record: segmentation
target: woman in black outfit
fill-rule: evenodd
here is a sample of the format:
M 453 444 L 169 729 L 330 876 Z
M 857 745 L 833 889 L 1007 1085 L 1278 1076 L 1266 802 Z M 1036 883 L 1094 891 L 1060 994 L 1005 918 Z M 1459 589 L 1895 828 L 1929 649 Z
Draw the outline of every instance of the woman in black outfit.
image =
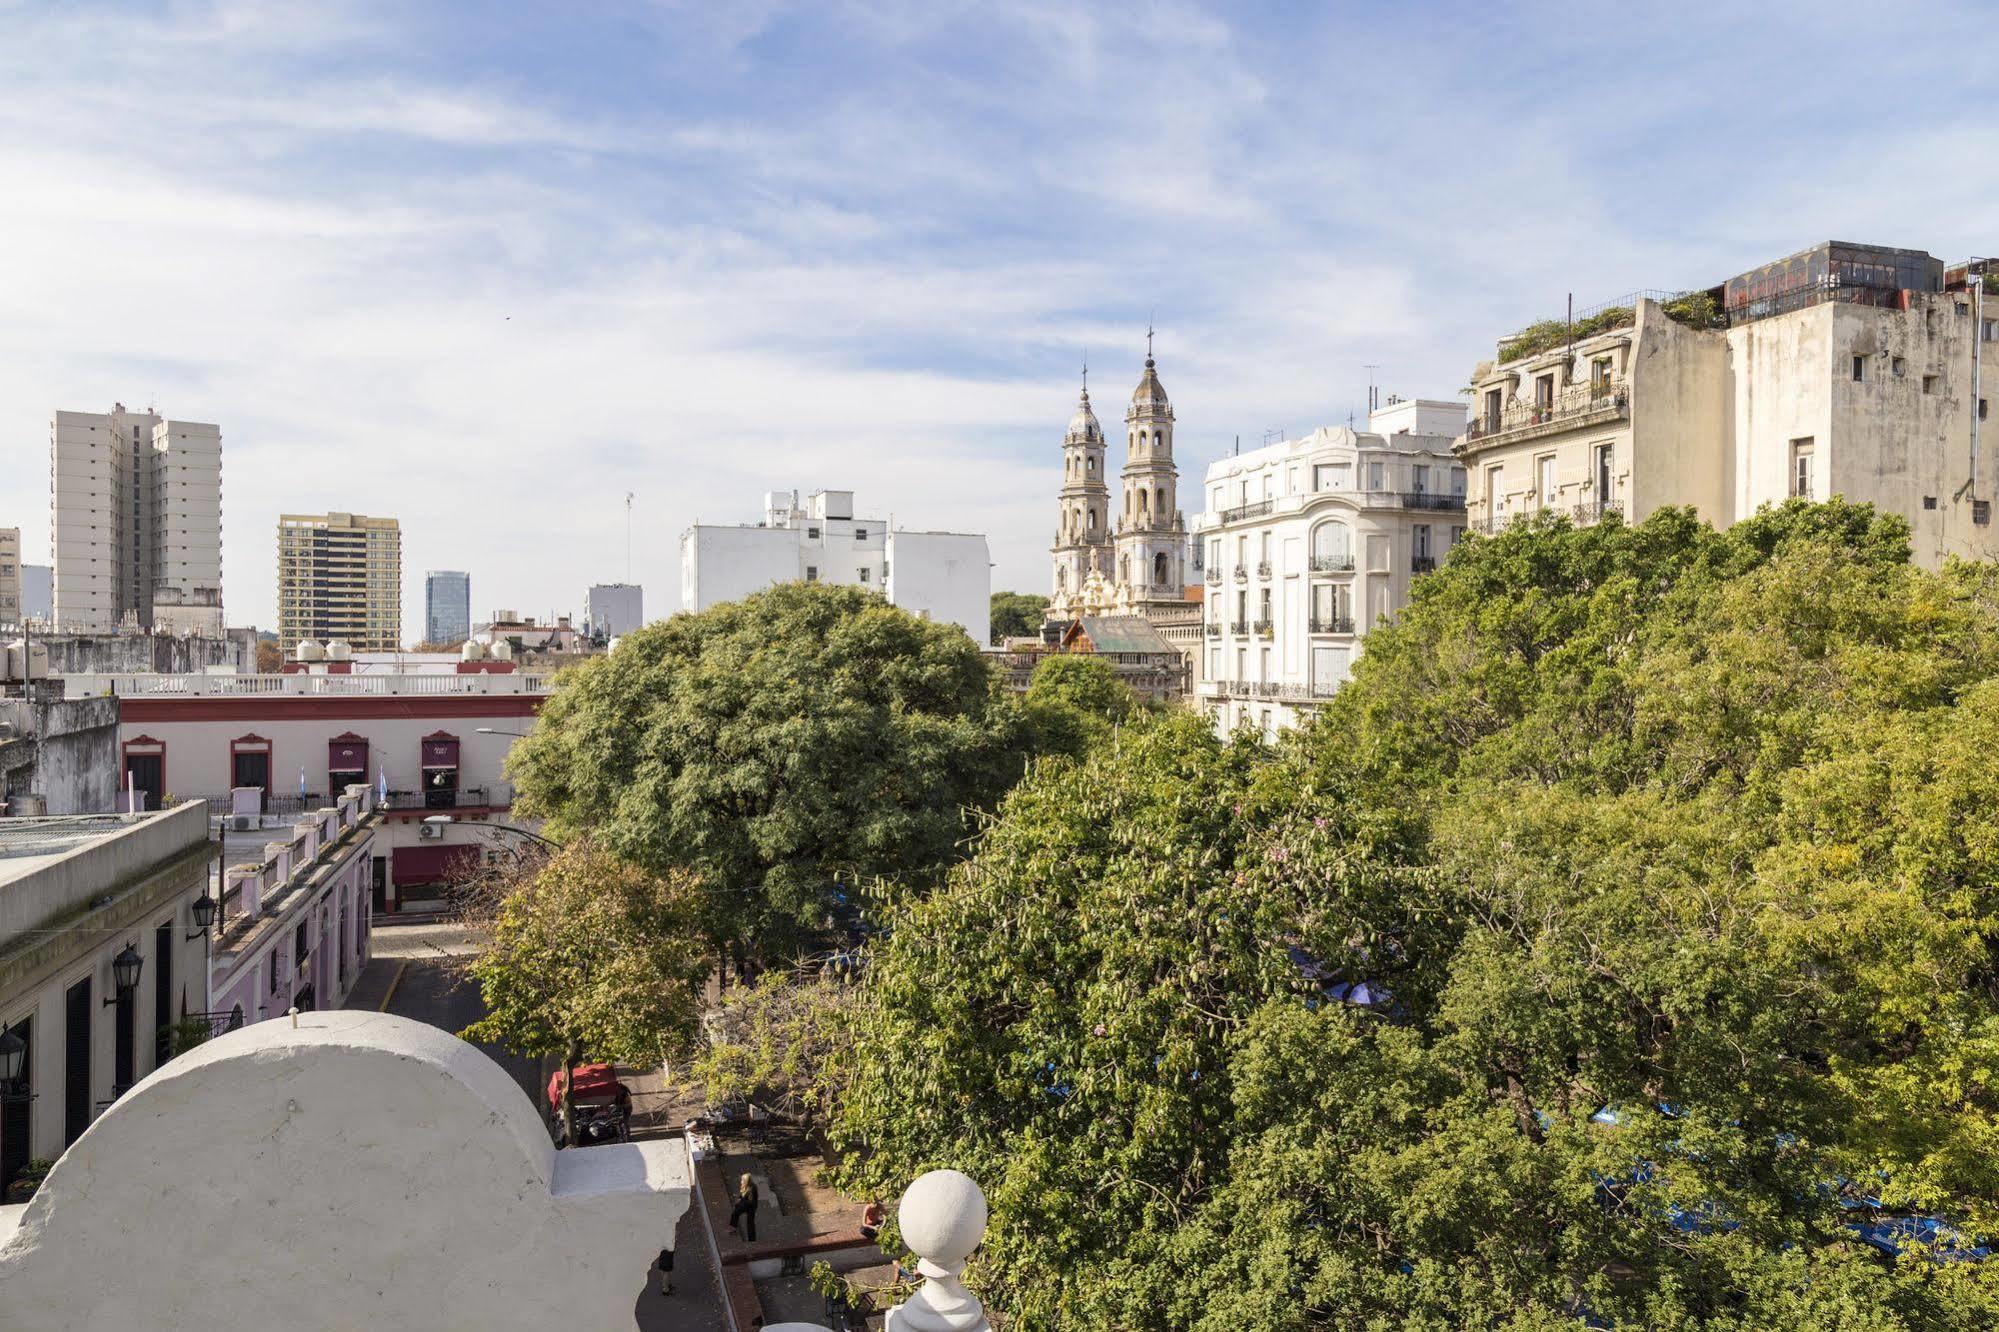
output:
M 755 1222 L 759 1196 L 758 1189 L 751 1175 L 745 1173 L 740 1177 L 739 1186 L 729 1223 L 730 1228 L 750 1242 L 756 1242 Z

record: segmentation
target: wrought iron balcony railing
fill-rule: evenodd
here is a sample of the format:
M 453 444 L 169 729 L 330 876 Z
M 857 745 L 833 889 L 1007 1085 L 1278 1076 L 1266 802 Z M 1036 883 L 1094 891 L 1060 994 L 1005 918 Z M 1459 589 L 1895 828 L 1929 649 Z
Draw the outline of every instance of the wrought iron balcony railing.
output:
M 1402 507 L 1410 509 L 1443 511 L 1462 510 L 1466 507 L 1465 495 L 1452 493 L 1404 492 L 1400 497 Z
M 1312 617 L 1309 623 L 1309 630 L 1313 633 L 1326 633 L 1351 634 L 1355 628 L 1351 616 L 1332 615 L 1323 617 L 1317 616 Z
M 1262 500 L 1241 505 L 1221 511 L 1220 520 L 1224 525 L 1250 518 L 1265 516 L 1272 512 L 1274 502 L 1270 500 Z
M 1314 555 L 1309 558 L 1310 572 L 1321 573 L 1352 572 L 1354 568 L 1354 561 L 1351 555 L 1342 556 Z
M 1267 579 L 1271 576 L 1272 568 L 1270 561 L 1264 559 L 1257 564 L 1256 572 L 1259 579 Z
M 1241 620 L 1236 620 L 1231 622 L 1230 627 L 1230 632 L 1235 635 L 1240 636 L 1248 635 L 1249 629 L 1249 625 L 1247 621 Z
M 1217 585 L 1223 581 L 1223 571 L 1219 568 L 1208 568 L 1205 572 L 1205 582 L 1209 585 Z
M 1434 556 L 1423 554 L 1412 556 L 1411 565 L 1412 572 L 1418 574 L 1433 572 L 1436 567 L 1436 561 Z
M 1557 395 L 1546 403 L 1516 402 L 1496 412 L 1483 413 L 1468 425 L 1466 443 L 1495 443 L 1506 439 L 1530 437 L 1629 417 L 1629 389 L 1620 385 L 1577 385 Z
M 1258 637 L 1269 638 L 1274 634 L 1273 622 L 1267 618 L 1254 621 L 1253 630 Z

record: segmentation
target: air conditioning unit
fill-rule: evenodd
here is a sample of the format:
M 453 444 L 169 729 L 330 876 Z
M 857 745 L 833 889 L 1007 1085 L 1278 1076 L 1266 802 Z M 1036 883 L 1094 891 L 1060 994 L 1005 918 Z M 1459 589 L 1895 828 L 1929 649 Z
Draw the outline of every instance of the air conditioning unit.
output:
M 230 815 L 230 826 L 232 830 L 242 832 L 255 830 L 259 823 L 259 816 L 245 813 L 239 813 Z
M 418 835 L 420 839 L 437 839 L 442 837 L 444 833 L 444 827 L 440 824 L 434 824 L 427 822 L 419 822 L 418 827 Z

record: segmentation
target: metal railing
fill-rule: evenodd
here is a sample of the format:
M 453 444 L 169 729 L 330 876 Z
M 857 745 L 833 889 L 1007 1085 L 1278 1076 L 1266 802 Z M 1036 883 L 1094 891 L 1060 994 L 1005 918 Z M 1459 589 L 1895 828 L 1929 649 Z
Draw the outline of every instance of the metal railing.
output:
M 1220 514 L 1220 520 L 1224 525 L 1246 519 L 1268 515 L 1273 510 L 1273 500 L 1261 500 L 1222 510 Z
M 1273 637 L 1274 631 L 1273 622 L 1266 617 L 1255 621 L 1253 625 L 1253 631 L 1256 636 L 1264 638 Z
M 1351 634 L 1354 630 L 1354 622 L 1351 616 L 1334 615 L 1327 617 L 1313 616 L 1309 622 L 1309 633 L 1326 633 Z
M 385 807 L 392 810 L 480 808 L 509 805 L 510 801 L 504 791 L 497 791 L 484 787 L 468 787 L 454 790 L 408 791 L 390 790 Z
M 1272 568 L 1270 561 L 1265 560 L 1257 562 L 1256 573 L 1259 579 L 1267 579 L 1271 576 Z
M 1354 560 L 1352 556 L 1336 556 L 1314 555 L 1309 558 L 1309 570 L 1314 573 L 1352 572 L 1354 568 Z
M 1435 557 L 1430 555 L 1414 555 L 1411 561 L 1411 573 L 1422 574 L 1433 572 L 1436 567 Z
M 1466 442 L 1492 442 L 1555 432 L 1629 417 L 1629 390 L 1623 385 L 1610 385 L 1607 390 L 1594 385 L 1578 385 L 1565 390 L 1545 403 L 1517 401 L 1498 412 L 1481 414 L 1467 428 Z
M 543 672 L 467 673 L 435 673 L 220 675 L 177 673 L 77 673 L 62 677 L 70 697 L 117 696 L 146 697 L 343 696 L 442 696 L 546 694 L 552 675 Z
M 1409 509 L 1447 511 L 1464 509 L 1466 505 L 1465 495 L 1455 493 L 1403 492 L 1400 496 L 1402 506 Z
M 1230 627 L 1230 632 L 1235 635 L 1239 636 L 1243 636 L 1247 634 L 1249 630 L 1248 622 L 1243 620 L 1236 620 L 1231 622 Z
M 1221 634 L 1221 625 L 1219 622 L 1211 621 L 1204 625 L 1205 636 L 1211 638 L 1219 638 Z
M 1238 565 L 1234 568 L 1233 573 L 1234 582 L 1245 583 L 1248 581 L 1248 572 L 1245 566 Z
M 1218 568 L 1210 568 L 1205 571 L 1204 581 L 1209 585 L 1216 585 L 1222 582 L 1223 578 L 1222 570 Z

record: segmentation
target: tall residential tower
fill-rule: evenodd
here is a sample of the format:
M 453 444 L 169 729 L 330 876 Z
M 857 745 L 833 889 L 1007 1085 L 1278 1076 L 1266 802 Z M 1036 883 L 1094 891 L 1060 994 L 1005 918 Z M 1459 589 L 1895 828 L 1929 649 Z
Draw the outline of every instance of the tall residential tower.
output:
M 117 403 L 109 413 L 56 411 L 51 424 L 52 533 L 54 552 L 54 619 L 60 628 L 102 632 L 127 624 L 166 633 L 222 632 L 221 439 L 217 425 L 164 419 L 152 411 L 132 412 Z
M 278 528 L 278 609 L 280 648 L 289 657 L 301 640 L 345 640 L 354 651 L 395 651 L 401 647 L 401 599 L 400 534 L 397 520 L 334 511 L 323 515 L 281 515 Z

